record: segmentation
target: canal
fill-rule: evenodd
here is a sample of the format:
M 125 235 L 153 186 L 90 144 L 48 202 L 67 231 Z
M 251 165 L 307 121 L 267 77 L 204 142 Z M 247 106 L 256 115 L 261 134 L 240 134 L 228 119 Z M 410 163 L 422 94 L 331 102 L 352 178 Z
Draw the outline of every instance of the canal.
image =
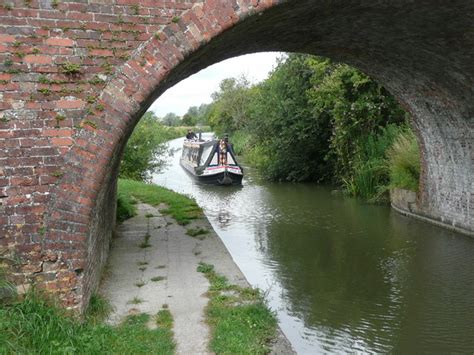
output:
M 261 288 L 267 295 L 271 308 L 276 311 L 282 329 L 299 354 L 363 352 L 368 353 L 474 353 L 474 240 L 437 227 L 401 216 L 388 207 L 366 204 L 351 198 L 333 194 L 330 188 L 309 184 L 270 183 L 261 181 L 247 168 L 242 188 L 198 185 L 179 165 L 182 139 L 170 141 L 170 148 L 174 152 L 163 172 L 154 176 L 153 182 L 195 198 L 230 252 L 235 261 L 252 285 Z

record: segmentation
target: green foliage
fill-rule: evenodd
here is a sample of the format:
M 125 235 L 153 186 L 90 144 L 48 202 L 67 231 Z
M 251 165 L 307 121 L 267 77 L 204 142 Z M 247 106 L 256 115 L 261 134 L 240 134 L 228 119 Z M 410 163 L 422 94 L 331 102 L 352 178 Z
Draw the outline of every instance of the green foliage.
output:
M 205 235 L 209 233 L 209 230 L 204 228 L 191 228 L 186 231 L 186 235 L 196 238 L 200 240 L 204 240 L 206 237 Z
M 420 172 L 420 153 L 416 137 L 411 130 L 406 129 L 406 130 L 401 131 L 391 147 L 387 152 L 390 174 L 390 186 L 406 189 L 418 192 Z
M 218 135 L 225 133 L 232 133 L 246 126 L 246 123 L 249 117 L 249 113 L 252 91 L 248 80 L 244 76 L 237 78 L 231 78 L 225 79 L 220 83 L 219 90 L 212 95 L 215 104 L 210 107 L 209 118 L 209 123 Z
M 109 301 L 102 296 L 97 294 L 93 294 L 90 300 L 86 313 L 86 319 L 91 322 L 99 322 L 104 321 L 107 317 L 113 310 L 113 308 Z
M 145 353 L 172 354 L 175 347 L 171 330 L 164 328 L 151 330 L 146 326 L 150 316 L 142 314 L 127 317 L 117 328 L 96 320 L 92 321 L 88 318 L 82 323 L 77 318 L 69 317 L 64 311 L 35 293 L 31 292 L 22 301 L 18 301 L 10 305 L 0 307 L 0 353 L 47 354 L 68 354 L 72 353 L 91 354 L 128 354 Z
M 202 216 L 202 211 L 193 199 L 156 185 L 130 180 L 119 179 L 118 188 L 119 196 L 124 195 L 130 198 L 132 197 L 146 203 L 156 206 L 161 204 L 165 204 L 169 207 L 161 210 L 162 213 L 171 215 L 179 224 L 184 225 L 189 224 L 192 220 Z
M 210 349 L 215 353 L 222 354 L 264 354 L 270 352 L 269 343 L 275 337 L 277 322 L 274 313 L 270 311 L 259 291 L 229 284 L 227 279 L 214 271 L 213 265 L 200 263 L 196 271 L 203 272 L 210 282 L 209 294 L 210 300 L 206 310 L 207 320 L 211 328 Z
M 78 74 L 81 72 L 81 68 L 80 64 L 68 62 L 66 62 L 61 64 L 61 70 L 64 74 L 69 75 L 73 75 Z
M 244 156 L 245 161 L 256 168 L 267 179 L 285 181 L 301 181 L 332 182 L 343 186 L 350 194 L 372 200 L 384 199 L 389 183 L 389 172 L 385 155 L 401 126 L 405 126 L 406 114 L 386 89 L 359 71 L 346 65 L 334 63 L 327 59 L 302 54 L 291 54 L 280 59 L 276 67 L 267 79 L 253 87 L 244 78 L 224 80 L 213 97 L 214 101 L 210 106 L 209 122 L 217 134 L 225 132 L 231 133 L 235 152 Z
M 173 132 L 167 129 L 159 123 L 155 115 L 151 112 L 147 112 L 142 118 L 136 127 L 127 144 L 123 156 L 120 171 L 120 177 L 130 179 L 141 181 L 147 180 L 162 167 L 164 163 L 163 156 L 167 150 L 165 142 L 174 136 Z
M 118 222 L 123 222 L 123 221 L 132 217 L 136 215 L 137 213 L 136 207 L 132 204 L 131 196 L 120 192 L 120 189 L 117 198 L 117 202 L 116 217 Z

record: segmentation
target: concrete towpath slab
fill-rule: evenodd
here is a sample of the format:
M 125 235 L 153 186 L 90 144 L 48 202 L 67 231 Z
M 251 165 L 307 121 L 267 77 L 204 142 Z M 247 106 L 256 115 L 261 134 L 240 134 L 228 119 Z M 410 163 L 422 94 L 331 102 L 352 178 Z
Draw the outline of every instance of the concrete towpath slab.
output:
M 210 330 L 205 321 L 205 308 L 208 302 L 206 294 L 210 284 L 202 273 L 196 271 L 199 262 L 213 264 L 218 272 L 226 276 L 231 283 L 247 288 L 248 283 L 206 218 L 196 220 L 186 227 L 180 226 L 170 217 L 161 214 L 157 208 L 144 204 L 138 204 L 138 215 L 122 223 L 117 230 L 117 236 L 113 242 L 106 272 L 100 291 L 113 305 L 114 311 L 109 318 L 109 323 L 118 324 L 126 315 L 143 312 L 155 316 L 160 309 L 168 308 L 174 319 L 173 331 L 177 345 L 176 354 L 212 354 L 208 349 Z M 294 354 L 288 341 L 280 331 L 273 348 L 275 354 Z M 204 228 L 210 231 L 203 240 L 185 235 L 187 228 Z

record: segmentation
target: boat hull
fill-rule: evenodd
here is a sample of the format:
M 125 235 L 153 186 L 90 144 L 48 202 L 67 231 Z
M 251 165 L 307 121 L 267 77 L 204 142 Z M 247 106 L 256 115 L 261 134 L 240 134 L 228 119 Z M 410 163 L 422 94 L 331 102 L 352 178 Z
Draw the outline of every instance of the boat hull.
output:
M 200 183 L 214 185 L 241 185 L 243 176 L 242 175 L 234 174 L 229 172 L 225 173 L 225 172 L 209 175 L 195 175 L 195 177 Z
M 216 185 L 233 185 L 233 186 L 242 184 L 243 174 L 236 174 L 230 171 L 220 171 L 215 173 L 211 173 L 207 172 L 204 174 L 196 174 L 194 166 L 193 167 L 185 161 L 181 160 L 180 164 L 184 169 L 188 173 L 199 182 L 203 184 Z

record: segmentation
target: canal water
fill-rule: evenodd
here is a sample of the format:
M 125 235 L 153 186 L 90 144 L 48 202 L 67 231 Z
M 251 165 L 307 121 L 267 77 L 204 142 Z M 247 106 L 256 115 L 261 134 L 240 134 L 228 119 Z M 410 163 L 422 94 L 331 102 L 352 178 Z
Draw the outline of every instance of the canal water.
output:
M 474 239 L 453 233 L 431 225 L 401 216 L 387 207 L 365 204 L 351 198 L 333 194 L 329 188 L 311 184 L 270 183 L 261 181 L 248 168 L 241 188 L 198 185 L 179 165 L 182 138 L 169 142 L 174 155 L 169 157 L 169 165 L 163 172 L 154 176 L 153 182 L 195 198 L 230 252 L 233 258 L 252 285 L 265 291 L 270 305 L 277 313 L 281 328 L 299 354 L 337 353 L 400 353 L 404 354 L 461 353 L 474 353 Z

